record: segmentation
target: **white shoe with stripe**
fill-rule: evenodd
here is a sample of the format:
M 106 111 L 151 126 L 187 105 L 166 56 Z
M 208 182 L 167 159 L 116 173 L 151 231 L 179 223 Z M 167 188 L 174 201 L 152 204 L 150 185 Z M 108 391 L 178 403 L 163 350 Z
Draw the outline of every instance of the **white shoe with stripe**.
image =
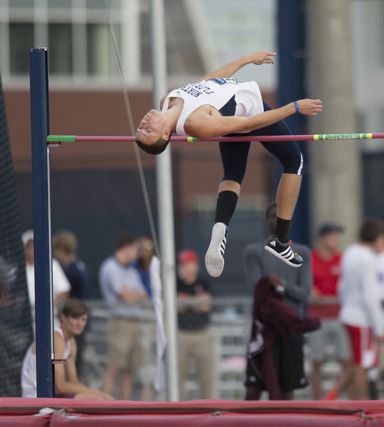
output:
M 226 241 L 227 227 L 224 223 L 219 222 L 215 223 L 212 229 L 211 241 L 205 257 L 205 263 L 207 271 L 211 277 L 217 278 L 221 276 L 224 266 L 224 259 L 223 257 L 226 245 Z
M 273 234 L 269 239 L 267 243 L 264 248 L 266 251 L 278 258 L 287 264 L 293 267 L 299 267 L 302 265 L 303 261 L 302 257 L 298 254 L 292 251 L 290 242 L 285 243 L 281 243 L 278 238 Z

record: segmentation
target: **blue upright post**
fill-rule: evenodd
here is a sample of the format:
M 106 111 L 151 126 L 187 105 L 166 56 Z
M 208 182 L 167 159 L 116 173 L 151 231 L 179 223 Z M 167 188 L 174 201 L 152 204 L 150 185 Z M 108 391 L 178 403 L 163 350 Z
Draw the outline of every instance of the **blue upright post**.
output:
M 47 137 L 49 131 L 48 68 L 47 49 L 43 48 L 29 50 L 30 64 L 30 91 L 31 113 L 32 159 L 33 206 L 34 240 L 35 286 L 36 340 L 37 397 L 54 397 L 53 338 L 53 311 L 51 281 L 50 212 L 50 192 L 49 147 L 47 143 Z

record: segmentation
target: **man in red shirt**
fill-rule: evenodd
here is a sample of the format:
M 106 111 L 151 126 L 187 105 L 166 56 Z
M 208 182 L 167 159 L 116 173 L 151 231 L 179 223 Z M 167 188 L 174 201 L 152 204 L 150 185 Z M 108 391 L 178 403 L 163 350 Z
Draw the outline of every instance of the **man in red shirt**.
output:
M 335 399 L 348 381 L 350 370 L 348 339 L 342 326 L 338 320 L 340 305 L 337 299 L 338 292 L 337 287 L 340 274 L 341 255 L 339 247 L 341 234 L 344 228 L 335 224 L 324 224 L 319 228 L 316 248 L 311 253 L 313 279 L 312 296 L 312 302 L 309 308 L 309 316 L 319 316 L 322 321 L 322 328 L 309 336 L 307 341 L 310 348 L 310 357 L 312 364 L 311 380 L 314 400 L 318 400 L 323 397 L 321 368 L 327 357 L 326 353 L 330 343 L 335 350 L 335 357 L 341 365 L 342 372 L 333 389 L 326 395 L 325 399 Z

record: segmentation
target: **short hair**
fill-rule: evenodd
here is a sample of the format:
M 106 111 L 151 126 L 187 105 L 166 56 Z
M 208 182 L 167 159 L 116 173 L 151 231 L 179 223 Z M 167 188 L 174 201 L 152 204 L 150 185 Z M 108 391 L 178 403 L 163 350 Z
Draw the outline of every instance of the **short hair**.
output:
M 143 143 L 140 139 L 136 139 L 136 144 L 144 151 L 149 154 L 156 155 L 160 154 L 161 153 L 165 150 L 168 145 L 170 138 L 166 139 L 162 137 L 161 137 L 153 143 L 151 144 L 147 144 Z
M 69 317 L 78 318 L 84 315 L 88 314 L 89 311 L 88 308 L 84 302 L 78 299 L 69 299 L 64 302 L 62 307 L 60 311 L 60 314 L 64 315 L 65 317 Z
M 121 249 L 126 246 L 130 246 L 136 243 L 137 239 L 136 237 L 128 233 L 127 233 L 120 235 L 117 239 L 115 245 L 115 250 L 117 250 Z
M 360 229 L 359 235 L 360 239 L 361 242 L 366 243 L 374 243 L 376 240 L 380 235 L 384 235 L 384 225 L 382 221 L 375 219 L 369 219 L 364 222 Z
M 73 232 L 69 231 L 60 231 L 53 236 L 53 248 L 56 249 L 60 249 L 64 251 L 65 253 L 70 254 L 74 254 L 77 250 L 77 248 L 78 244 L 76 236 Z

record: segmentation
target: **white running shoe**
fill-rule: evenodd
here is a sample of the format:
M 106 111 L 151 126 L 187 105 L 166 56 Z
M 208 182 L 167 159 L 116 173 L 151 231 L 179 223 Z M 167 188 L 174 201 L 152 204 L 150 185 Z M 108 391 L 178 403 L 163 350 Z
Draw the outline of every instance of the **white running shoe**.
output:
M 226 245 L 226 241 L 227 227 L 224 223 L 219 222 L 215 223 L 212 229 L 211 241 L 205 257 L 205 262 L 206 268 L 210 276 L 215 278 L 219 277 L 222 273 L 224 266 L 224 259 L 223 257 Z

